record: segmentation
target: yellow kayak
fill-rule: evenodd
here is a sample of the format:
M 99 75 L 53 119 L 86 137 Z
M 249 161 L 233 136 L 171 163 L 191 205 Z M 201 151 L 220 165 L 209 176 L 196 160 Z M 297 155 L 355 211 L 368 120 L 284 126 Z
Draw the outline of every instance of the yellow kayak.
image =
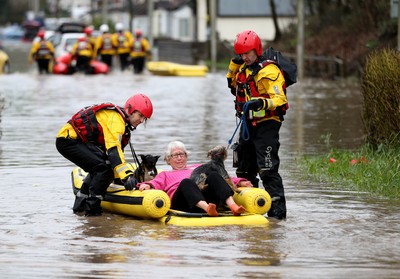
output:
M 147 70 L 153 74 L 157 75 L 168 76 L 185 76 L 187 77 L 192 76 L 196 76 L 203 77 L 207 74 L 208 70 L 207 66 L 201 65 L 189 65 L 181 64 L 165 61 L 148 61 L 146 65 Z

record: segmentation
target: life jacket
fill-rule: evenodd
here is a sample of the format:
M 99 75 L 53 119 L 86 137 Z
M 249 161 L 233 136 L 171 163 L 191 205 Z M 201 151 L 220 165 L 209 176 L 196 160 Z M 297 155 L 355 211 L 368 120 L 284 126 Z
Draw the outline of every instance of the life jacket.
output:
M 282 70 L 278 63 L 272 60 L 265 60 L 258 63 L 257 67 L 246 77 L 246 69 L 248 69 L 247 65 L 244 66 L 241 71 L 237 74 L 236 79 L 237 86 L 236 91 L 236 110 L 241 114 L 243 111 L 241 106 L 239 106 L 239 103 L 244 103 L 254 99 L 262 97 L 265 98 L 270 98 L 269 94 L 264 94 L 260 95 L 258 91 L 256 82 L 255 82 L 254 78 L 258 73 L 262 69 L 268 65 L 273 64 L 277 66 L 280 70 L 281 74 L 284 75 Z M 289 107 L 288 103 L 278 107 L 274 110 L 262 110 L 257 112 L 253 111 L 251 117 L 254 121 L 258 121 L 262 119 L 271 117 L 272 116 L 279 116 L 282 121 L 285 114 Z M 282 87 L 286 96 L 286 81 Z
M 36 53 L 36 58 L 40 59 L 47 58 L 51 55 L 51 52 L 48 46 L 46 41 L 41 41 L 40 44 L 39 48 Z
M 118 47 L 122 48 L 125 47 L 126 41 L 127 43 L 127 38 L 125 34 L 123 33 L 118 33 L 117 42 L 118 40 Z
M 144 47 L 142 43 L 142 39 L 135 39 L 133 46 L 133 51 L 136 52 L 143 52 L 145 51 Z
M 72 126 L 78 135 L 82 142 L 86 143 L 91 142 L 103 146 L 105 145 L 103 130 L 101 126 L 98 122 L 95 116 L 97 112 L 103 109 L 115 110 L 117 112 L 121 115 L 125 122 L 126 126 L 124 135 L 122 136 L 121 143 L 122 149 L 129 143 L 130 135 L 130 126 L 127 120 L 128 116 L 123 112 L 123 108 L 114 105 L 110 103 L 103 103 L 97 105 L 89 106 L 82 109 L 72 116 L 72 118 L 68 121 Z
M 84 41 L 79 41 L 78 44 L 76 51 L 76 54 L 83 56 L 87 56 L 90 57 L 92 56 L 93 50 L 92 45 L 89 39 L 85 39 Z
M 113 48 L 112 40 L 111 39 L 111 35 L 107 34 L 104 34 L 102 38 L 103 39 L 102 44 L 102 45 L 101 49 L 104 50 L 112 50 Z

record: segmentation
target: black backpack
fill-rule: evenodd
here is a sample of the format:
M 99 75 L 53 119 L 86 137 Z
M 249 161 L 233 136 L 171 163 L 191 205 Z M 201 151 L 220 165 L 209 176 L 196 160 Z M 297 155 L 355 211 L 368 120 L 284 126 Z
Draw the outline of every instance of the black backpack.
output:
M 266 62 L 268 63 L 268 60 L 272 61 L 278 65 L 280 67 L 284 74 L 286 86 L 287 87 L 297 82 L 297 65 L 281 54 L 279 51 L 275 50 L 271 47 L 270 47 L 264 51 L 261 56 L 262 56 L 263 63 Z

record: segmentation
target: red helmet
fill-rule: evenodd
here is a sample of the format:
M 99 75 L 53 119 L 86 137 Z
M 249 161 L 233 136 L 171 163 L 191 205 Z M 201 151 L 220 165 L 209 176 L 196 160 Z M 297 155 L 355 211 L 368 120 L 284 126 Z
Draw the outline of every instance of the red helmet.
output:
M 262 45 L 261 41 L 259 37 L 254 31 L 250 30 L 245 30 L 237 35 L 234 44 L 234 49 L 237 55 L 238 54 L 242 54 L 250 51 L 254 49 L 259 57 L 262 53 Z
M 39 30 L 37 34 L 38 37 L 42 39 L 44 39 L 45 35 L 45 31 L 43 30 Z
M 84 33 L 88 36 L 90 36 L 92 33 L 92 28 L 88 27 L 85 27 L 84 29 Z
M 146 118 L 150 118 L 153 112 L 153 108 L 152 104 L 150 100 L 146 95 L 142 94 L 135 94 L 128 99 L 125 104 L 124 109 L 127 114 L 130 115 L 136 110 L 143 114 Z
M 140 29 L 136 29 L 135 31 L 135 35 L 138 37 L 142 36 L 142 31 Z

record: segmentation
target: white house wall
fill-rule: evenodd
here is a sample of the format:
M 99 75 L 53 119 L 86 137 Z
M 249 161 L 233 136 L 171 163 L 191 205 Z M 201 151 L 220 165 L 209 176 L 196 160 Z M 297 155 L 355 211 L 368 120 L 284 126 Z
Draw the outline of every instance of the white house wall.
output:
M 264 41 L 272 41 L 275 36 L 275 29 L 272 18 L 252 18 L 250 21 L 249 18 L 217 18 L 216 22 L 217 26 L 217 30 L 220 40 L 225 40 L 233 42 L 237 34 L 243 30 L 250 29 L 256 32 L 260 37 Z M 291 22 L 296 22 L 296 19 L 290 18 L 279 18 L 278 21 L 279 26 L 282 30 L 288 27 Z
M 194 19 L 191 10 L 188 6 L 185 6 L 180 9 L 173 12 L 172 13 L 172 23 L 173 29 L 172 38 L 174 39 L 178 39 L 184 41 L 193 41 Z M 188 34 L 184 36 L 183 36 L 179 33 L 181 29 L 179 28 L 187 28 L 188 32 Z M 179 26 L 182 25 L 182 20 L 188 23 L 186 24 L 188 25 L 184 24 L 186 26 Z
M 163 37 L 161 38 L 169 37 L 170 32 L 169 30 L 170 28 L 168 22 L 168 12 L 164 10 L 155 10 L 153 14 L 153 36 L 157 38 Z

